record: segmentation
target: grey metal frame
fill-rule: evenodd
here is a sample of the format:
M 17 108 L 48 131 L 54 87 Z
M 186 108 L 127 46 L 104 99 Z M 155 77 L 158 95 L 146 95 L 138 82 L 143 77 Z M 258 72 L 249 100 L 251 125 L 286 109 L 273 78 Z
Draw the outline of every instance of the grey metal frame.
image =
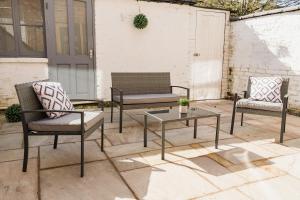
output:
M 76 135 L 81 136 L 81 162 L 80 160 L 81 166 L 81 177 L 85 176 L 84 175 L 84 139 L 94 132 L 97 129 L 101 126 L 101 151 L 104 151 L 104 118 L 97 122 L 94 126 L 87 130 L 84 130 L 84 111 L 77 111 L 47 110 L 43 110 L 41 105 L 38 100 L 33 90 L 32 86 L 32 82 L 20 84 L 15 85 L 16 90 L 20 105 L 21 105 L 21 116 L 24 138 L 24 151 L 23 168 L 23 172 L 27 171 L 28 156 L 29 146 L 29 136 L 40 136 L 55 135 L 53 148 L 55 149 L 57 148 L 58 138 L 59 135 Z M 80 114 L 81 124 L 81 131 L 50 131 L 52 132 L 46 131 L 40 131 L 30 130 L 28 126 L 29 122 L 45 118 L 46 112 L 56 112 L 75 113 Z M 98 107 L 101 107 L 102 112 L 104 109 L 104 102 L 98 99 Z M 81 99 L 75 99 L 77 100 L 72 99 L 72 101 L 84 101 Z M 83 100 L 85 101 L 95 101 L 95 100 Z
M 0 54 L 0 57 L 37 57 L 37 58 L 41 57 L 46 57 L 46 34 L 45 27 L 44 6 L 44 0 L 40 0 L 41 4 L 41 11 L 43 20 L 43 24 L 41 25 L 37 25 L 32 24 L 28 25 L 20 25 L 19 3 L 19 1 L 21 0 L 11 0 L 12 12 L 12 23 L 0 23 L 2 25 L 9 25 L 13 26 L 14 38 L 15 46 L 15 50 L 10 52 Z M 22 42 L 21 33 L 21 26 L 39 27 L 43 28 L 44 52 L 40 54 L 36 53 L 29 52 L 25 53 L 21 53 L 22 49 L 20 48 L 23 47 L 19 44 Z
M 120 88 L 114 87 L 111 87 L 111 124 L 113 121 L 113 109 L 115 105 L 118 105 L 120 109 L 119 129 L 119 133 L 122 133 L 123 117 L 123 112 L 124 110 L 137 109 L 146 108 L 165 107 L 169 107 L 171 108 L 178 105 L 178 102 L 159 102 L 155 103 L 135 104 L 124 104 L 123 101 L 123 96 L 128 93 Z M 126 79 L 128 75 L 133 75 L 133 74 L 137 76 L 142 75 L 147 76 L 147 74 L 151 74 L 166 75 L 166 76 L 169 80 L 168 81 L 170 82 L 170 73 L 112 73 L 112 75 L 117 74 L 121 75 L 122 77 Z M 190 89 L 186 87 L 180 86 L 176 86 L 168 85 L 168 93 L 172 93 L 173 92 L 173 88 L 178 88 L 186 90 L 186 95 L 187 99 L 190 99 Z M 136 86 L 135 80 L 133 80 L 130 78 L 127 79 L 128 83 L 131 88 L 133 91 Z M 120 101 L 116 101 L 114 98 L 115 93 L 116 95 L 117 93 L 120 97 Z M 135 94 L 148 94 L 137 90 L 136 92 L 135 90 Z M 112 85 L 114 86 L 114 80 L 112 80 Z M 188 127 L 189 123 L 187 120 L 187 125 Z
M 194 120 L 194 129 L 193 138 L 196 139 L 197 137 L 197 133 L 198 119 L 205 118 L 216 117 L 217 119 L 216 127 L 215 146 L 216 150 L 218 147 L 219 138 L 220 124 L 220 119 L 221 115 L 217 113 L 216 112 L 214 116 L 210 116 L 192 117 L 184 117 L 179 119 L 173 120 L 164 120 L 159 118 L 159 117 L 149 113 L 150 112 L 145 112 L 144 117 L 144 147 L 147 147 L 147 139 L 148 117 L 151 117 L 159 121 L 161 125 L 161 130 L 162 134 L 161 138 L 162 146 L 161 159 L 164 160 L 165 158 L 165 127 L 167 123 L 177 122 L 182 121 Z
M 237 101 L 242 98 L 248 98 L 250 97 L 251 87 L 251 83 L 250 78 L 252 77 L 249 77 L 248 82 L 247 91 L 243 91 L 244 95 L 241 97 L 236 93 L 235 92 L 234 98 L 234 102 L 232 114 L 232 118 L 231 125 L 230 134 L 232 135 L 234 130 L 234 126 L 235 118 L 236 113 L 241 113 L 241 126 L 243 126 L 244 116 L 245 113 L 250 114 L 260 115 L 269 116 L 280 117 L 281 119 L 280 139 L 280 143 L 283 143 L 284 134 L 286 130 L 286 118 L 288 110 L 288 100 L 289 96 L 288 93 L 289 79 L 284 77 L 283 82 L 281 89 L 281 98 L 283 101 L 283 107 L 281 112 L 270 111 L 264 110 L 253 109 L 241 108 L 237 108 L 236 105 Z

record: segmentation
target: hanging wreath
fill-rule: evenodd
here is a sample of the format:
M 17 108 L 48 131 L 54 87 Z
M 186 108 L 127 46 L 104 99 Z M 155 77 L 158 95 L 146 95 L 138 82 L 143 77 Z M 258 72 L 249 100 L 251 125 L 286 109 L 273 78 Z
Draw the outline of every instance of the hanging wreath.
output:
M 138 29 L 143 29 L 148 25 L 148 21 L 147 17 L 143 14 L 140 14 L 136 15 L 133 22 L 134 26 Z

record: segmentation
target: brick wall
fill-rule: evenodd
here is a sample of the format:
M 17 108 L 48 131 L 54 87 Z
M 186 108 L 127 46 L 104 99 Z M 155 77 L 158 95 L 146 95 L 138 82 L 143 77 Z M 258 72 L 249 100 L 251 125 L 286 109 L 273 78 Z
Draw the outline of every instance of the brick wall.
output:
M 231 23 L 231 31 L 230 46 L 228 49 L 228 53 L 230 54 L 229 65 L 232 69 L 232 83 L 230 87 L 232 92 L 242 91 L 246 89 L 247 81 L 249 76 L 282 76 L 290 78 L 290 85 L 289 90 L 290 98 L 289 107 L 300 107 L 300 10 L 296 10 L 294 11 L 252 18 L 248 18 Z

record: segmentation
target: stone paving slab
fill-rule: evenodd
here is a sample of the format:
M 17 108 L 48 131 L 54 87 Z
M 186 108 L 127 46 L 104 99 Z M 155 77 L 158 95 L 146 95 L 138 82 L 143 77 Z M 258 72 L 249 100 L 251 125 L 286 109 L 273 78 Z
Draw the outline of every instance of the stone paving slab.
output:
M 2 150 L 17 149 L 22 148 L 23 142 L 23 135 L 18 133 L 14 133 L 16 134 L 4 134 L 0 135 L 0 150 Z
M 6 150 L 0 151 L 0 162 L 14 161 L 17 160 L 23 160 L 23 157 L 24 153 L 23 149 L 16 149 L 12 150 Z M 36 147 L 32 148 L 29 148 L 29 158 L 37 158 L 38 156 L 38 148 Z
M 210 183 L 196 173 L 191 169 L 177 164 L 170 163 L 166 164 L 158 165 L 154 167 L 150 167 L 132 170 L 131 171 L 121 172 L 121 174 L 128 183 L 129 185 L 137 195 L 139 199 L 168 199 L 172 200 L 177 199 L 189 199 L 205 195 L 206 194 L 218 191 L 218 189 Z
M 241 192 L 245 194 L 251 198 L 257 200 L 264 200 L 268 199 L 277 200 L 299 200 L 300 198 L 300 180 L 287 175 L 265 180 L 260 182 L 249 184 L 238 188 Z
M 81 145 L 80 141 L 75 143 L 58 144 L 57 149 L 53 149 L 53 145 L 45 146 L 41 146 L 40 149 L 40 169 L 62 166 L 81 163 L 80 162 L 80 157 L 81 159 L 80 153 Z M 106 159 L 106 157 L 103 152 L 100 151 L 99 147 L 95 141 L 85 141 L 85 162 L 87 162 Z
M 223 191 L 215 194 L 209 195 L 206 196 L 201 198 L 197 198 L 196 200 L 252 200 L 246 196 L 236 189 L 231 189 L 229 190 Z
M 240 127 L 240 114 L 237 114 L 234 136 L 229 135 L 232 109 L 232 102 L 224 100 L 193 102 L 192 106 L 213 110 L 222 114 L 221 121 L 221 139 L 219 143 L 219 149 L 214 149 L 215 119 L 205 119 L 199 120 L 198 138 L 193 140 L 193 121 L 188 128 L 184 122 L 172 123 L 167 126 L 166 159 L 161 161 L 161 149 L 160 124 L 154 120 L 149 119 L 148 148 L 143 148 L 143 109 L 126 111 L 124 115 L 124 134 L 118 134 L 118 125 L 119 115 L 118 110 L 114 108 L 114 123 L 110 123 L 110 110 L 105 108 L 105 153 L 101 153 L 100 149 L 101 129 L 97 129 L 92 135 L 87 138 L 85 156 L 86 165 L 84 178 L 80 178 L 79 162 L 80 158 L 80 136 L 60 136 L 58 149 L 54 150 L 53 146 L 54 136 L 42 136 L 30 137 L 30 144 L 28 172 L 21 172 L 23 155 L 23 139 L 21 123 L 5 123 L 0 125 L 0 199 L 40 199 L 62 199 L 66 200 L 81 199 L 169 199 L 237 199 L 241 200 L 258 199 L 300 199 L 297 195 L 289 196 L 300 189 L 300 118 L 288 115 L 287 130 L 283 144 L 278 144 L 280 119 L 254 115 L 245 115 L 244 127 Z M 278 191 L 279 195 L 273 196 L 274 191 Z
M 42 170 L 40 173 L 41 179 L 41 198 L 44 200 L 83 200 L 108 199 L 135 199 L 132 193 L 124 183 L 109 161 L 101 161 L 89 163 L 85 165 L 85 177 L 83 178 L 80 177 L 80 169 L 79 165 L 65 167 L 46 170 Z
M 121 132 L 120 134 L 118 129 L 109 129 L 105 131 L 106 138 L 110 141 L 112 145 L 116 145 L 132 143 L 143 142 L 144 138 L 144 127 L 140 126 L 135 126 L 127 127 L 123 128 L 122 134 Z M 147 135 L 149 137 L 147 137 L 149 141 L 157 139 L 159 139 L 159 137 L 152 132 L 148 130 Z
M 148 141 L 148 146 L 146 147 L 145 148 L 143 142 L 136 143 L 126 144 L 119 145 L 105 148 L 105 151 L 109 157 L 114 157 L 126 155 L 140 153 L 158 149 L 162 148 L 157 144 L 151 141 Z
M 202 143 L 200 144 L 209 150 L 209 151 L 217 153 L 220 156 L 228 160 L 234 164 L 239 164 L 252 162 L 258 160 L 275 157 L 277 155 L 273 153 L 262 148 L 258 146 L 244 141 L 240 139 L 234 138 L 232 139 L 221 140 L 219 144 L 219 148 L 217 149 L 214 148 L 214 143 L 210 142 L 206 143 Z
M 188 167 L 190 168 L 203 177 L 209 181 L 218 188 L 223 190 L 242 185 L 246 183 L 246 179 L 236 174 L 224 167 L 219 164 L 215 161 L 207 157 L 203 156 L 204 157 L 191 158 L 193 159 L 179 161 L 178 163 Z
M 165 134 L 166 138 L 166 140 L 175 146 L 187 145 L 197 143 L 210 141 L 214 141 L 215 139 L 216 134 L 216 130 L 214 127 L 208 126 L 198 126 L 197 131 L 197 138 L 193 138 L 194 130 L 194 128 L 192 127 L 177 129 L 166 130 Z M 219 134 L 219 139 L 233 138 L 231 137 L 234 137 L 224 132 L 220 131 Z M 161 131 L 159 131 L 155 132 L 159 135 L 161 135 Z
M 0 163 L 0 199 L 3 200 L 38 200 L 38 168 L 37 159 L 29 159 L 28 164 L 28 169 L 26 173 L 22 172 L 22 161 L 16 161 Z

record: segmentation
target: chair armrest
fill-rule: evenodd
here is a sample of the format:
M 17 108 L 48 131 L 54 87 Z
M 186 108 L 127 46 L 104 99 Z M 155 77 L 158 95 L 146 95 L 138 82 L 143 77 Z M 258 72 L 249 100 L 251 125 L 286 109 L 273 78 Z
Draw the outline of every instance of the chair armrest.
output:
M 240 93 L 234 93 L 234 99 L 238 100 L 244 98 L 248 97 L 247 96 L 247 91 L 243 91 Z
M 101 108 L 102 111 L 104 111 L 104 100 L 102 99 L 70 99 L 70 101 L 84 101 L 88 102 L 86 101 L 95 102 L 98 104 L 98 108 Z
M 172 93 L 173 92 L 173 88 L 178 88 L 186 90 L 187 94 L 187 99 L 190 99 L 190 89 L 186 87 L 180 86 L 170 86 L 171 92 Z
M 288 106 L 288 102 L 289 96 L 290 95 L 286 94 L 283 99 L 283 106 L 286 110 Z
M 68 110 L 23 110 L 20 112 L 25 114 L 28 113 L 41 113 L 54 112 L 58 112 L 73 113 L 79 113 L 77 114 L 82 113 L 83 115 L 84 111 L 80 111 Z
M 246 98 L 247 98 L 247 91 L 242 91 L 243 93 L 243 97 Z
M 120 103 L 124 102 L 123 101 L 123 91 L 120 89 L 111 87 L 111 99 L 113 102 L 114 91 L 118 92 L 120 96 Z
M 21 113 L 23 116 L 28 113 L 40 113 L 55 112 L 60 112 L 71 113 L 75 113 L 80 114 L 81 118 L 81 131 L 83 135 L 84 131 L 84 111 L 80 111 L 68 110 L 22 110 Z

